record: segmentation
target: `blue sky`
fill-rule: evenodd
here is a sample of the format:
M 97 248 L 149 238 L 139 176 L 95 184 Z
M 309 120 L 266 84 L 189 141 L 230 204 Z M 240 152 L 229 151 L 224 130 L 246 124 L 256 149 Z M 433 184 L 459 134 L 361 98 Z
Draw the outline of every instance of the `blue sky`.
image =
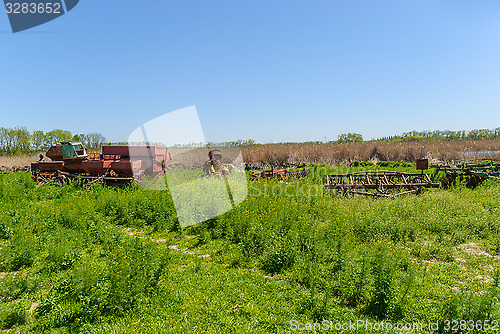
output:
M 11 34 L 6 13 L 0 13 L 0 93 L 1 127 L 27 126 L 29 130 L 62 128 L 76 133 L 101 132 L 111 141 L 125 140 L 136 127 L 160 115 L 191 105 L 196 106 L 208 141 L 251 139 L 261 142 L 331 140 L 341 133 L 358 132 L 368 139 L 414 130 L 494 128 L 500 126 L 500 1 L 433 0 L 267 1 L 256 0 L 206 1 L 153 1 L 81 0 L 79 5 L 66 15 L 29 31 Z

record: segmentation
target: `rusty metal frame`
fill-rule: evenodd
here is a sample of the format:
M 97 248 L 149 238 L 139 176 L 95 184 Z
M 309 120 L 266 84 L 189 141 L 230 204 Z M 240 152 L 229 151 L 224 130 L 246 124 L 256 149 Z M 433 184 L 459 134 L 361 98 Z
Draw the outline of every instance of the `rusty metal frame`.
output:
M 438 164 L 430 166 L 436 169 L 436 172 L 443 171 L 446 175 L 455 177 L 462 175 L 472 175 L 481 177 L 486 178 L 491 178 L 500 179 L 500 162 L 494 162 L 490 161 L 484 162 L 478 161 L 480 162 L 465 163 L 467 162 L 460 163 L 453 165 L 440 165 Z
M 85 185 L 89 185 L 97 183 L 101 184 L 114 185 L 122 185 L 132 183 L 135 179 L 132 177 L 127 177 L 113 176 L 109 174 L 93 175 L 78 174 L 74 174 L 67 172 L 62 171 L 46 172 L 33 171 L 32 174 L 33 179 L 38 183 L 38 186 L 41 186 L 46 183 L 50 181 L 58 181 L 64 184 L 68 183 L 71 180 L 75 180 L 79 179 L 83 181 Z
M 64 184 L 69 182 L 74 179 L 82 180 L 83 184 L 87 185 L 97 183 L 105 184 L 113 186 L 118 186 L 142 180 L 147 175 L 156 178 L 167 173 L 172 173 L 169 168 L 170 158 L 170 153 L 166 147 L 153 146 L 152 148 L 161 152 L 153 157 L 143 157 L 135 162 L 147 161 L 151 160 L 150 166 L 140 168 L 137 174 L 130 157 L 130 149 L 138 147 L 122 146 L 103 146 L 103 154 L 93 153 L 83 159 L 66 159 L 62 155 L 58 155 L 61 144 L 50 147 L 49 151 L 55 151 L 49 156 L 47 152 L 47 155 L 52 161 L 41 161 L 31 164 L 32 178 L 41 185 L 46 183 L 51 180 L 58 181 Z M 118 165 L 119 163 L 130 164 L 129 168 Z M 89 165 L 97 161 L 98 165 Z M 143 147 L 148 149 L 151 147 Z
M 491 179 L 500 180 L 500 162 L 494 161 L 479 161 L 475 162 L 462 162 L 451 165 L 447 165 L 435 164 L 430 167 L 435 169 L 435 175 L 439 172 L 445 172 L 446 177 L 442 179 L 442 187 L 447 188 L 451 185 L 456 184 L 457 179 L 461 181 L 465 179 L 467 187 L 468 187 L 473 189 L 479 185 L 487 179 Z
M 341 190 L 343 194 L 354 194 L 377 197 L 394 197 L 412 193 L 416 193 L 420 192 L 422 188 L 437 188 L 440 184 L 432 182 L 429 174 L 417 173 L 407 173 L 395 171 L 364 171 L 344 174 L 328 175 L 324 175 L 324 186 L 329 189 Z
M 309 176 L 309 170 L 303 165 L 301 165 L 296 168 L 302 168 L 301 170 L 285 169 L 276 169 L 272 168 L 272 169 L 267 171 L 265 170 L 257 172 L 251 172 L 251 180 L 266 179 L 275 179 L 298 178 L 303 178 Z

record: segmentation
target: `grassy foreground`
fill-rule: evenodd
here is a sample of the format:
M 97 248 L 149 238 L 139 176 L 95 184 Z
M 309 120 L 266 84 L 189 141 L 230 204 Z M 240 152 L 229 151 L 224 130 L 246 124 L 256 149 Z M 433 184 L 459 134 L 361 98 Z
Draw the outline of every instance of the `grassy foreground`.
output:
M 438 189 L 425 191 L 419 195 L 393 199 L 343 198 L 322 189 L 320 175 L 330 170 L 315 166 L 309 179 L 288 182 L 264 181 L 249 183 L 249 197 L 236 209 L 209 221 L 186 229 L 180 229 L 168 191 L 147 191 L 135 188 L 115 189 L 98 186 L 87 189 L 76 186 L 47 185 L 37 188 L 27 172 L 0 175 L 0 328 L 11 332 L 82 333 L 290 333 L 314 323 L 335 325 L 363 320 L 369 323 L 412 323 L 438 324 L 437 332 L 487 332 L 483 324 L 494 325 L 500 318 L 500 233 L 500 183 L 489 182 L 473 190 L 459 187 L 446 191 Z M 458 322 L 458 331 L 449 329 L 445 320 L 467 320 L 465 327 Z M 346 332 L 371 333 L 373 328 L 363 326 Z M 423 332 L 416 328 L 405 332 Z

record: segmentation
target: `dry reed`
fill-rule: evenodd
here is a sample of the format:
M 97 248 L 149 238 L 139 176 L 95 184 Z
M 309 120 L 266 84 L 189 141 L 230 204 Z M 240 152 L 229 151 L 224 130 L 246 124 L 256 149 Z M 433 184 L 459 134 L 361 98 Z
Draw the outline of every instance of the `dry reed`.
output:
M 466 152 L 500 151 L 500 140 L 479 140 L 475 141 L 451 141 L 429 142 L 380 142 L 344 143 L 340 144 L 328 143 L 302 143 L 280 144 L 253 145 L 241 147 L 245 163 L 267 165 L 292 165 L 300 163 L 314 163 L 337 164 L 347 163 L 354 160 L 365 161 L 398 161 L 413 162 L 417 159 L 426 158 L 433 162 L 449 162 L 459 160 L 472 160 L 480 158 L 499 159 L 500 154 L 467 154 Z

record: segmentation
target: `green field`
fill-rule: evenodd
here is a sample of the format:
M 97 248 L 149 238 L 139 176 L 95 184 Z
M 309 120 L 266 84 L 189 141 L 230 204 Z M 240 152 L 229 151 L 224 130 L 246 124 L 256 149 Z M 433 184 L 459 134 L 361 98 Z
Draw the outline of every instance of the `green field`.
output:
M 488 333 L 500 318 L 500 182 L 489 181 L 473 190 L 458 185 L 450 190 L 433 189 L 414 195 L 392 199 L 353 197 L 343 197 L 322 188 L 322 173 L 362 170 L 363 166 L 338 168 L 310 165 L 311 173 L 309 179 L 286 181 L 259 181 L 249 183 L 248 198 L 237 208 L 219 217 L 186 229 L 180 229 L 169 191 L 147 191 L 132 187 L 118 189 L 95 185 L 87 189 L 83 186 L 50 184 L 38 188 L 27 172 L 0 175 L 0 328 L 11 332 L 84 333 L 291 333 L 300 324 L 330 321 L 330 325 L 362 320 L 368 323 L 439 323 L 438 332 L 477 332 L 489 326 Z M 447 330 L 446 319 L 468 321 L 457 325 L 458 331 Z M 415 172 L 413 167 L 394 164 L 383 168 Z M 372 333 L 373 329 L 362 327 L 353 333 Z M 420 333 L 417 328 L 404 333 Z

